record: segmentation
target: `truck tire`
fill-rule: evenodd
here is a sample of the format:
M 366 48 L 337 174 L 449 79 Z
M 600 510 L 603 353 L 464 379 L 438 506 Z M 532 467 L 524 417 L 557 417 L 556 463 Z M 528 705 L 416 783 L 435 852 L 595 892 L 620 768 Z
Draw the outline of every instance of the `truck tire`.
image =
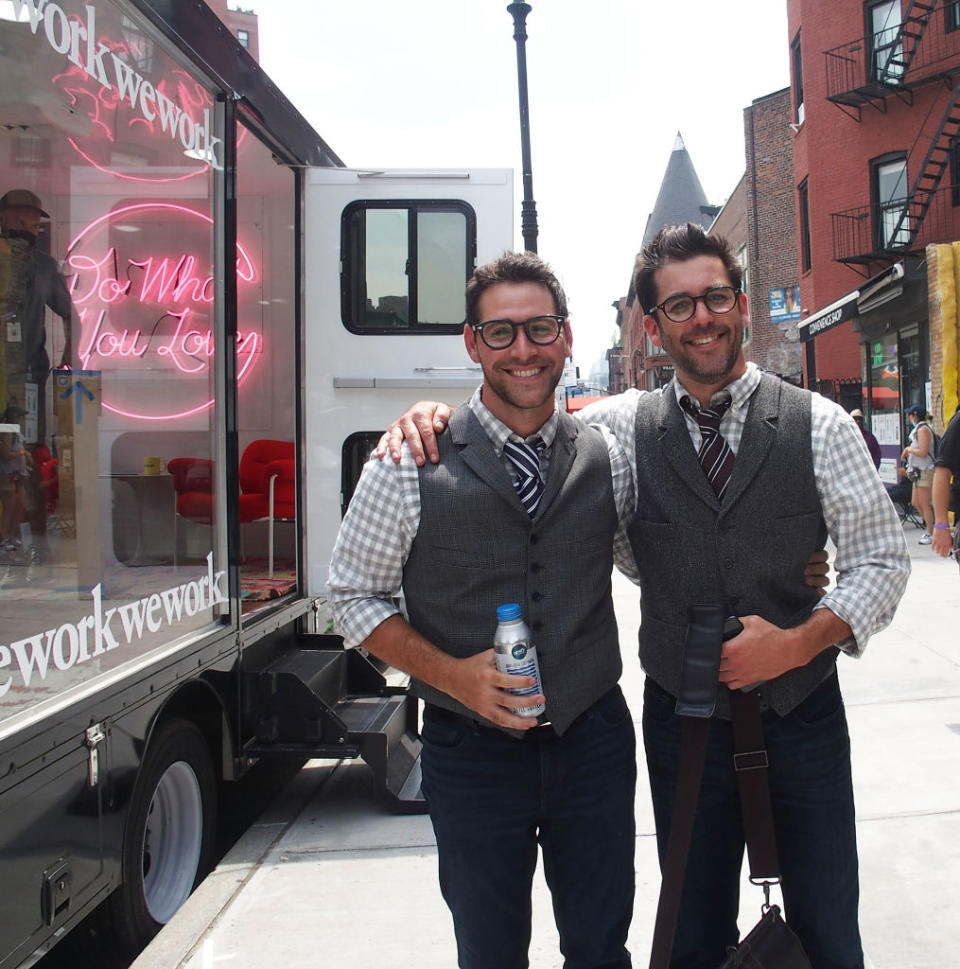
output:
M 210 749 L 201 731 L 192 722 L 176 719 L 162 725 L 148 747 L 131 796 L 122 850 L 122 883 L 94 914 L 93 935 L 108 943 L 119 965 L 128 965 L 179 908 L 208 871 L 214 844 L 217 790 Z

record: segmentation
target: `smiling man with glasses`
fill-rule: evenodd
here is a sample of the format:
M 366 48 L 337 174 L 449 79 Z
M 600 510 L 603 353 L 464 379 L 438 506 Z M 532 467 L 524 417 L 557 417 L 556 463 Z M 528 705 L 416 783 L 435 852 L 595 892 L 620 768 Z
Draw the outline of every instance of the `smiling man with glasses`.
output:
M 436 835 L 441 889 L 453 916 L 461 969 L 498 969 L 527 966 L 531 924 L 531 883 L 540 850 L 566 965 L 587 969 L 630 969 L 626 940 L 633 907 L 636 761 L 634 724 L 618 683 L 622 665 L 612 598 L 613 547 L 627 543 L 623 529 L 635 506 L 631 475 L 622 449 L 609 434 L 582 425 L 556 407 L 554 393 L 573 342 L 565 296 L 554 274 L 532 253 L 509 253 L 476 271 L 467 283 L 464 339 L 468 355 L 483 368 L 483 382 L 468 402 L 454 411 L 441 443 L 442 465 L 418 467 L 405 447 L 398 464 L 373 460 L 366 464 L 341 527 L 331 564 L 329 585 L 337 632 L 414 678 L 411 689 L 424 700 L 422 784 Z M 510 687 L 537 687 L 534 678 L 498 673 L 492 647 L 499 605 L 519 602 L 539 658 L 543 694 L 523 698 L 522 707 L 546 702 L 540 719 L 519 715 Z M 400 616 L 394 600 L 402 585 L 408 617 Z

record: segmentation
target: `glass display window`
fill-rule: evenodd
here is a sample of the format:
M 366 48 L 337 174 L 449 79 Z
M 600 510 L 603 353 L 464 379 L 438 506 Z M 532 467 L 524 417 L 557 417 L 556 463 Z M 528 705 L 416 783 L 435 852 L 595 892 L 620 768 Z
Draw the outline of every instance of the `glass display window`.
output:
M 223 113 L 212 91 L 153 30 L 110 0 L 26 3 L 20 22 L 0 22 L 0 431 L 0 539 L 0 724 L 29 708 L 64 697 L 100 674 L 151 657 L 172 643 L 213 631 L 229 610 L 223 536 L 222 401 L 218 401 L 223 305 L 217 274 L 218 258 L 237 273 L 238 298 L 256 298 L 261 246 L 241 244 L 229 258 L 218 248 L 217 195 L 223 164 Z M 240 324 L 236 345 L 241 382 L 252 378 L 263 357 L 259 326 Z

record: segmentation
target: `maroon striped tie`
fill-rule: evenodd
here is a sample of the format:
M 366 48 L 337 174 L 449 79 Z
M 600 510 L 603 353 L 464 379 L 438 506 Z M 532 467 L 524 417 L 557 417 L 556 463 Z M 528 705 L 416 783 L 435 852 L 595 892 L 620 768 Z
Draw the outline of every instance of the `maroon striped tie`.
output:
M 732 473 L 735 456 L 727 442 L 720 433 L 720 423 L 723 415 L 732 403 L 729 397 L 707 408 L 700 408 L 688 395 L 681 398 L 681 406 L 698 424 L 701 434 L 701 442 L 697 457 L 718 498 L 722 498 Z

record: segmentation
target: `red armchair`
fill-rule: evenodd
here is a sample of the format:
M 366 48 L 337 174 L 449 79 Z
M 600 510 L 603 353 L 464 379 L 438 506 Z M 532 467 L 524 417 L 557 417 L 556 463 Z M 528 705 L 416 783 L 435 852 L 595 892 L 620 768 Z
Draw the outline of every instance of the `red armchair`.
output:
M 268 569 L 272 577 L 274 566 L 274 520 L 295 518 L 296 467 L 293 442 L 263 439 L 253 441 L 245 448 L 239 463 L 239 517 L 241 524 L 268 519 Z M 175 458 L 167 461 L 167 469 L 174 480 L 178 515 L 200 523 L 212 524 L 214 512 L 213 493 L 213 462 L 207 459 L 191 458 Z
M 278 519 L 293 519 L 295 514 L 296 468 L 293 442 L 262 439 L 252 441 L 244 450 L 239 463 L 240 497 L 240 522 L 268 519 L 268 575 L 273 576 L 274 564 L 274 522 Z

